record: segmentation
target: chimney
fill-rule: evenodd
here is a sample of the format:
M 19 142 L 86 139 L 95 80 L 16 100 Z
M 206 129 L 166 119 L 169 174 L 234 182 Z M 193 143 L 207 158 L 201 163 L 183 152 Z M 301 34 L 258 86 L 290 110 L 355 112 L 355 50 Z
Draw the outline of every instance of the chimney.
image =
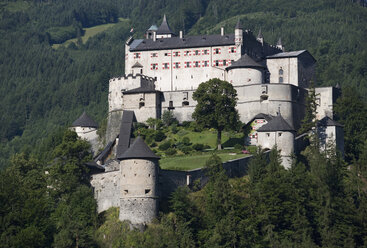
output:
M 153 31 L 153 41 L 156 41 L 156 31 Z
M 221 36 L 224 36 L 224 27 L 221 27 Z
M 183 31 L 179 31 L 179 36 L 181 40 L 183 37 Z

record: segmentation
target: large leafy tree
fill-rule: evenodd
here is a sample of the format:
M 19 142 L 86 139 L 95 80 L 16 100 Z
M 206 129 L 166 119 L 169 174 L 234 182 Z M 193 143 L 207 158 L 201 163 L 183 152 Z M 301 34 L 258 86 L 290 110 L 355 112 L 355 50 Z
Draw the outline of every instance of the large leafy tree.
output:
M 197 104 L 194 112 L 192 116 L 200 126 L 205 127 L 213 128 L 217 129 L 217 141 L 218 149 L 221 149 L 221 135 L 223 130 L 228 129 L 236 129 L 239 122 L 239 116 L 235 107 L 237 102 L 237 92 L 230 83 L 215 78 L 200 84 L 197 90 L 193 94 L 193 99 L 197 101 Z

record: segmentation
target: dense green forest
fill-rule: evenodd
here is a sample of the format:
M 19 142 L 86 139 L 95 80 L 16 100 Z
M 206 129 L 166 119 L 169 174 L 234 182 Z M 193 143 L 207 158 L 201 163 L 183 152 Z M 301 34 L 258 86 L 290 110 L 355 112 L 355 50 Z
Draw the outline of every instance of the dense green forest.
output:
M 84 165 L 91 157 L 88 152 L 89 144 L 78 139 L 76 133 L 69 131 L 60 131 L 52 139 L 48 139 L 42 156 L 19 154 L 11 158 L 11 165 L 0 173 L 0 247 L 173 247 L 306 247 L 366 247 L 367 240 L 367 146 L 363 151 L 359 159 L 347 165 L 331 146 L 324 152 L 320 153 L 317 143 L 313 143 L 298 156 L 289 170 L 285 170 L 280 163 L 280 155 L 274 148 L 267 157 L 263 151 L 258 150 L 250 162 L 248 176 L 230 179 L 226 176 L 219 157 L 214 155 L 206 162 L 207 174 L 210 179 L 203 189 L 182 187 L 173 193 L 157 219 L 144 232 L 130 229 L 128 223 L 118 221 L 118 209 L 112 208 L 97 216 L 93 192 L 88 184 L 89 172 Z
M 237 18 L 241 19 L 243 26 L 256 32 L 261 28 L 267 42 L 274 44 L 280 36 L 287 50 L 309 49 L 318 61 L 316 85 L 329 85 L 354 86 L 365 102 L 367 93 L 367 62 L 366 39 L 367 8 L 362 7 L 366 1 L 327 0 L 321 1 L 282 1 L 228 0 L 230 1 L 209 0 L 165 1 L 131 0 L 53 1 L 1 1 L 0 2 L 0 100 L 0 167 L 6 166 L 11 155 L 21 151 L 28 153 L 38 146 L 57 129 L 70 123 L 77 118 L 84 109 L 100 123 L 106 118 L 108 83 L 110 77 L 124 74 L 124 43 L 132 26 L 136 32 L 135 36 L 141 36 L 152 23 L 160 24 L 164 12 L 176 33 L 180 30 L 190 34 L 219 32 L 219 26 L 226 26 L 226 32 L 232 32 Z M 105 23 L 118 22 L 119 16 L 131 21 L 118 23 L 106 31 L 91 38 L 84 44 L 79 39 L 83 32 L 83 28 Z M 72 37 L 78 38 L 78 43 L 52 50 L 51 44 L 60 43 Z
M 108 0 L 20 1 L 0 0 L 0 213 L 0 247 L 365 247 L 367 243 L 367 68 L 367 14 L 366 1 L 328 0 L 319 1 L 247 0 L 168 0 Z M 316 85 L 342 85 L 343 92 L 335 107 L 337 120 L 344 125 L 346 161 L 331 149 L 321 154 L 314 143 L 298 156 L 289 171 L 280 166 L 278 152 L 272 151 L 268 162 L 262 151 L 258 151 L 251 163 L 248 177 L 228 179 L 221 168 L 218 157 L 213 156 L 207 163 L 210 180 L 203 190 L 183 188 L 173 193 L 167 208 L 145 232 L 131 230 L 117 219 L 115 208 L 102 215 L 96 215 L 96 204 L 88 181 L 89 171 L 84 165 L 91 157 L 87 144 L 65 128 L 85 110 L 104 126 L 107 113 L 108 79 L 124 73 L 124 43 L 133 27 L 137 38 L 153 23 L 160 23 L 165 12 L 174 31 L 184 30 L 185 34 L 218 33 L 221 26 L 230 33 L 239 17 L 244 27 L 256 33 L 261 27 L 266 42 L 274 44 L 280 36 L 287 50 L 308 49 L 318 61 Z M 83 28 L 107 23 L 116 23 L 113 27 L 82 42 Z M 78 42 L 55 49 L 51 45 L 62 43 L 71 38 L 77 38 Z M 119 22 L 120 16 L 128 21 Z

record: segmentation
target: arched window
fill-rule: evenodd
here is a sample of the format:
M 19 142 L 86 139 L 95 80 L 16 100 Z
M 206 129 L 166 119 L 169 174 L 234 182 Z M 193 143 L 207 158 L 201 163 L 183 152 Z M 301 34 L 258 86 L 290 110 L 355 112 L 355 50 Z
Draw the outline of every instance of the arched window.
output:
M 282 67 L 280 67 L 279 72 L 279 76 L 282 76 L 283 75 L 283 71 Z

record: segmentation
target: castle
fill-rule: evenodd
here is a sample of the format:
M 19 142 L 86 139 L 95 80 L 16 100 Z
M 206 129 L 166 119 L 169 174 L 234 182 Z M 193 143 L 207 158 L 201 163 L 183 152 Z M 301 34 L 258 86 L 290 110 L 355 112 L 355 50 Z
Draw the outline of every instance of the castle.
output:
M 242 122 L 251 129 L 245 141 L 250 145 L 258 145 L 270 149 L 276 145 L 280 150 L 283 165 L 287 168 L 291 165 L 291 155 L 299 149 L 301 142 L 300 137 L 296 137 L 296 132 L 300 127 L 305 111 L 305 97 L 311 82 L 314 78 L 315 60 L 307 50 L 285 52 L 280 38 L 276 46 L 266 43 L 260 29 L 256 38 L 250 30 L 244 30 L 239 19 L 232 34 L 226 34 L 222 27 L 220 34 L 191 36 L 184 36 L 181 30 L 178 36 L 173 32 L 165 16 L 159 28 L 153 24 L 146 32 L 145 39 L 136 39 L 131 36 L 125 43 L 125 75 L 110 79 L 108 99 L 109 108 L 106 138 L 108 144 L 102 152 L 96 155 L 93 163 L 89 164 L 96 173 L 92 176 L 91 183 L 95 190 L 99 211 L 103 211 L 112 206 L 120 206 L 120 220 L 129 220 L 134 225 L 149 223 L 156 216 L 158 209 L 158 198 L 167 196 L 178 185 L 189 185 L 198 178 L 205 184 L 205 176 L 201 170 L 186 172 L 159 170 L 158 159 L 141 138 L 131 140 L 132 122 L 144 122 L 149 118 L 160 118 L 164 110 L 171 111 L 179 122 L 191 121 L 196 102 L 192 98 L 193 93 L 201 83 L 213 78 L 217 78 L 231 82 L 238 94 L 237 108 Z M 340 89 L 332 87 L 315 88 L 318 104 L 317 115 L 323 135 L 321 143 L 325 146 L 330 142 L 334 142 L 339 150 L 343 151 L 343 133 L 341 125 L 333 121 L 333 105 Z M 89 132 L 96 130 L 96 126 L 89 117 L 82 116 L 72 125 L 78 135 L 93 142 Z M 234 175 L 243 173 L 248 159 L 225 165 L 227 172 Z

